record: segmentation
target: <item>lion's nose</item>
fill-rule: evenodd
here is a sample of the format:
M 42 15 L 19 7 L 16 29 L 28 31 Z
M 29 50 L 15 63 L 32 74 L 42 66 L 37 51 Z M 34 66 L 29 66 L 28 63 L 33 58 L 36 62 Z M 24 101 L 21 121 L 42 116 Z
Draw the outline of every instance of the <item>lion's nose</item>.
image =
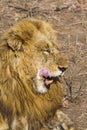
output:
M 68 68 L 64 67 L 58 67 L 60 71 L 61 70 L 63 72 Z

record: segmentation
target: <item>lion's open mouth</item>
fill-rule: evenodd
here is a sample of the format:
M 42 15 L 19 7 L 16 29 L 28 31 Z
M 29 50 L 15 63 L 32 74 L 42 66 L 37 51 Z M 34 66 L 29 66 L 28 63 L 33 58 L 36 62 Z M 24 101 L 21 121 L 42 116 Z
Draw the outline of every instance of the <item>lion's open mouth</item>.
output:
M 60 75 L 59 77 L 57 76 L 55 77 L 46 77 L 48 78 L 43 77 L 44 79 L 44 83 L 47 89 L 49 89 L 51 84 L 54 83 L 55 83 L 60 80 L 59 79 Z
M 55 83 L 60 80 L 59 79 L 60 76 L 54 76 L 56 77 L 51 76 L 51 75 L 50 71 L 44 68 L 45 69 L 43 69 L 39 72 L 39 76 L 43 78 L 44 82 L 44 86 L 45 85 L 47 89 L 49 89 L 51 84 L 54 83 Z

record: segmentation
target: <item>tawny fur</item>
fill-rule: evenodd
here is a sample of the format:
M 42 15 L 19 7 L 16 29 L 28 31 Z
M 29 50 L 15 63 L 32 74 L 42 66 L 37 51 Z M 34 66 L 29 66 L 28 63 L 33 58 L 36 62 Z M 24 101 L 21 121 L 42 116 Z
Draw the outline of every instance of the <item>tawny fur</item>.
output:
M 36 86 L 37 80 L 36 78 L 39 68 L 43 67 L 47 67 L 52 73 L 59 67 L 57 66 L 67 67 L 67 61 L 61 55 L 55 43 L 55 32 L 49 24 L 45 22 L 37 20 L 23 20 L 16 25 L 14 26 L 10 29 L 3 35 L 1 40 L 0 43 L 0 130 L 38 130 L 43 126 L 50 116 L 52 114 L 61 106 L 63 95 L 62 87 L 60 82 L 53 83 L 50 88 L 46 93 L 42 94 L 37 92 L 37 88 Z M 43 54 L 47 48 L 48 46 L 51 50 L 50 54 L 46 55 L 47 54 Z

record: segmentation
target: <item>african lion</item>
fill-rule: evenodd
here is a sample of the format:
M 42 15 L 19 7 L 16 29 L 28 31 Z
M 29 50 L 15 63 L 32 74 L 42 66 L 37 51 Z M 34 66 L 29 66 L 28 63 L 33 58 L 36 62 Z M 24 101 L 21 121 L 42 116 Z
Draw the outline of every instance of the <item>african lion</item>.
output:
M 51 25 L 45 22 L 38 20 L 31 20 L 25 19 L 14 26 L 5 33 L 2 37 L 0 41 L 0 130 L 38 130 L 42 128 L 50 117 L 61 105 L 62 104 L 63 92 L 62 86 L 59 79 L 63 75 L 65 70 L 67 69 L 68 65 L 66 58 L 64 58 L 59 50 L 58 46 L 56 43 L 55 32 L 51 26 Z

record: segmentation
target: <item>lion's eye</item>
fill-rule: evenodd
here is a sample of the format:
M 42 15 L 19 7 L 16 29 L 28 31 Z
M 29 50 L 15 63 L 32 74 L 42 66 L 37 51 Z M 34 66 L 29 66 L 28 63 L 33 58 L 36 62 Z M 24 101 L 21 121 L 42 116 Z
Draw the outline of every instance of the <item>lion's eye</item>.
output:
M 48 49 L 49 50 L 44 50 L 43 53 L 47 55 L 50 54 L 50 50 Z

